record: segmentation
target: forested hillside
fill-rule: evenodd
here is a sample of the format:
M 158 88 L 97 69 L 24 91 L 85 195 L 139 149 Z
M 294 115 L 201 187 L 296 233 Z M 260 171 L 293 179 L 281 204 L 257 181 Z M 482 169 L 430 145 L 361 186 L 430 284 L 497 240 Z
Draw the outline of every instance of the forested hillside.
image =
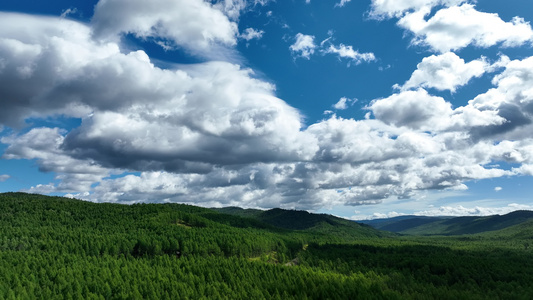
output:
M 378 229 L 397 233 L 415 235 L 451 235 L 474 234 L 499 230 L 523 223 L 527 221 L 533 220 L 533 211 L 515 211 L 504 215 L 497 215 L 482 217 L 434 217 L 412 216 L 403 216 L 394 218 L 363 221 L 362 222 Z
M 233 207 L 214 209 L 214 210 L 222 213 L 252 219 L 272 226 L 291 230 L 306 231 L 311 231 L 315 233 L 323 233 L 339 237 L 344 238 L 378 237 L 393 236 L 392 234 L 374 229 L 370 226 L 358 223 L 330 215 L 324 214 L 314 214 L 306 211 L 290 210 L 286 210 L 277 208 L 264 211 L 253 209 L 245 209 Z
M 0 194 L 0 299 L 410 299 L 530 299 L 533 295 L 533 257 L 528 243 L 533 237 L 529 227 L 517 227 L 507 234 L 449 237 L 398 237 L 331 216 L 284 210 L 257 211 L 253 218 L 220 213 L 210 209 L 178 204 L 143 204 L 127 205 L 87 202 L 63 198 L 19 193 Z M 290 222 L 274 221 L 290 217 Z

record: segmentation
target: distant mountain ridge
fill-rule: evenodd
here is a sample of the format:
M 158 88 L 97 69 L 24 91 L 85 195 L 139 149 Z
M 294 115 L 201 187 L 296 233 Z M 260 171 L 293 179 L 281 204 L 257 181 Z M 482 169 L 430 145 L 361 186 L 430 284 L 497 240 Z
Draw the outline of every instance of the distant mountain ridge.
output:
M 341 218 L 326 214 L 320 214 L 310 213 L 306 211 L 294 210 L 287 210 L 279 208 L 270 209 L 265 211 L 256 209 L 245 209 L 237 207 L 227 207 L 223 208 L 212 208 L 217 212 L 256 220 L 274 227 L 289 230 L 308 230 L 339 235 L 353 235 L 357 232 L 357 235 L 370 237 L 387 236 L 387 232 L 380 232 L 366 224 L 359 223 Z
M 314 214 L 306 211 L 292 210 L 287 210 L 279 208 L 276 208 L 264 211 L 255 209 L 244 209 L 236 207 L 229 207 L 214 210 L 223 213 L 256 219 L 273 226 L 286 229 L 303 230 L 317 226 L 319 223 L 324 222 L 333 225 L 346 225 L 352 222 L 329 215 L 323 214 Z
M 449 219 L 453 217 L 434 217 L 418 216 L 411 215 L 407 216 L 401 216 L 390 218 L 384 219 L 380 219 L 357 221 L 371 226 L 377 229 L 382 230 L 399 233 L 409 229 L 418 227 L 426 224 L 430 224 L 440 220 Z
M 503 215 L 496 215 L 480 217 L 467 216 L 463 217 L 436 217 L 414 216 L 402 216 L 394 218 L 358 221 L 371 226 L 377 229 L 403 234 L 414 235 L 451 235 L 474 234 L 501 230 L 516 225 L 533 220 L 533 211 L 520 210 Z

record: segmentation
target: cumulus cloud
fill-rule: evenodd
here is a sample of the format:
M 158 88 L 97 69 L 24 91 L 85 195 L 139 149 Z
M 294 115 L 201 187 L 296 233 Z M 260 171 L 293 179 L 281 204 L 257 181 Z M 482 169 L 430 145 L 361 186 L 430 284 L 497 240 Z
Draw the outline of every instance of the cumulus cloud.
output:
M 35 159 L 39 166 L 39 170 L 43 172 L 55 172 L 59 174 L 55 177 L 61 181 L 58 186 L 54 186 L 54 191 L 60 192 L 89 191 L 92 184 L 101 180 L 108 175 L 115 173 L 121 173 L 121 170 L 110 170 L 102 167 L 95 161 L 88 159 L 75 159 L 60 149 L 63 143 L 65 131 L 57 128 L 35 128 L 20 136 L 14 135 L 1 138 L 0 143 L 9 144 L 2 158 L 7 159 Z M 47 185 L 47 190 L 51 189 L 52 185 Z
M 426 22 L 425 18 L 430 12 L 430 8 L 427 7 L 414 12 L 407 14 L 398 21 L 399 26 L 412 32 L 416 36 L 411 43 L 419 45 L 426 45 L 430 47 L 434 50 L 442 53 L 460 49 L 472 44 L 472 45 L 484 48 L 500 44 L 504 47 L 510 47 L 522 45 L 525 43 L 530 43 L 533 39 L 533 31 L 529 23 L 522 18 L 514 17 L 511 22 L 505 22 L 496 14 L 477 11 L 473 5 L 469 4 L 464 4 L 460 6 L 452 6 L 439 10 L 430 18 Z
M 306 35 L 301 33 L 298 33 L 295 37 L 295 43 L 290 46 L 289 48 L 293 54 L 297 57 L 300 57 L 305 58 L 309 60 L 311 55 L 314 54 L 316 46 L 314 42 L 315 37 L 310 35 Z
M 91 33 L 90 28 L 82 24 L 64 19 L 17 14 L 0 12 L 3 24 L 0 28 L 0 58 L 0 83 L 1 89 L 0 104 L 3 108 L 0 112 L 0 122 L 13 127 L 21 127 L 25 118 L 57 114 L 63 114 L 80 117 L 92 110 L 82 101 L 76 101 L 63 97 L 56 97 L 52 100 L 48 97 L 56 88 L 69 81 L 75 80 L 78 76 L 82 77 L 84 68 L 89 66 L 89 61 L 104 64 L 107 57 L 121 56 L 117 45 L 113 43 L 95 43 L 90 39 Z
M 492 126 L 476 128 L 473 133 L 479 138 L 486 137 L 497 137 L 501 139 L 514 139 L 523 140 L 530 137 L 528 131 L 532 129 L 533 101 L 533 56 L 522 60 L 514 60 L 508 63 L 505 69 L 502 73 L 495 76 L 492 82 L 496 87 L 491 89 L 485 93 L 479 95 L 469 102 L 470 107 L 483 111 L 491 111 L 495 112 L 502 118 L 506 120 L 506 122 Z
M 150 5 L 134 2 L 133 6 L 147 6 L 147 16 L 131 15 L 131 19 L 141 23 L 137 28 L 120 11 L 116 20 L 108 20 L 104 11 L 89 25 L 59 18 L 2 13 L 0 31 L 0 123 L 12 128 L 24 128 L 27 118 L 53 118 L 60 115 L 81 120 L 81 124 L 73 129 L 34 127 L 4 135 L 0 141 L 7 146 L 3 159 L 34 159 L 41 171 L 56 173 L 55 182 L 31 187 L 32 192 L 59 192 L 94 201 L 134 202 L 141 201 L 180 201 L 212 206 L 233 205 L 253 207 L 317 208 L 342 204 L 355 205 L 375 204 L 390 198 L 410 198 L 419 190 L 462 189 L 465 181 L 529 173 L 533 164 L 530 132 L 533 58 L 505 62 L 503 72 L 493 78 L 494 88 L 477 97 L 464 106 L 455 108 L 442 97 L 433 96 L 421 87 L 411 90 L 406 89 L 390 96 L 372 101 L 368 108 L 376 119 L 354 120 L 334 116 L 305 127 L 300 112 L 275 96 L 275 86 L 258 78 L 253 71 L 233 63 L 216 61 L 160 68 L 142 51 L 128 51 L 115 39 L 117 34 L 130 32 L 139 36 L 169 40 L 188 49 L 208 49 L 212 43 L 225 43 L 221 37 L 192 36 L 191 40 L 183 41 L 179 28 L 164 29 L 173 24 L 164 12 Z M 188 18 L 203 20 L 219 15 L 230 27 L 235 17 L 208 3 L 175 1 L 168 9 L 169 16 L 181 5 L 184 28 L 188 28 Z M 453 61 L 449 73 L 459 74 L 443 86 L 451 89 L 473 75 L 459 72 L 467 63 L 450 55 L 446 58 L 436 56 L 419 70 L 445 69 L 439 59 Z M 308 59 L 318 48 L 313 37 L 299 33 L 291 47 L 294 54 Z M 327 44 L 335 55 L 353 60 L 358 57 L 352 47 Z M 500 160 L 518 162 L 521 166 L 511 170 L 488 166 Z M 125 4 L 110 0 L 101 2 L 99 10 Z M 341 98 L 334 108 L 343 109 L 355 100 Z M 439 76 L 413 85 L 434 86 Z M 109 21 L 111 36 L 108 40 L 102 26 Z M 197 13 L 188 10 L 195 4 L 200 5 Z M 211 24 L 201 23 L 210 35 Z M 160 25 L 146 29 L 153 21 Z
M 213 7 L 221 11 L 231 19 L 236 21 L 239 19 L 241 12 L 245 10 L 247 7 L 249 3 L 247 0 L 222 0 L 214 3 Z M 268 0 L 263 1 L 267 3 Z M 256 3 L 259 1 L 255 1 Z
M 433 7 L 441 5 L 447 6 L 458 5 L 462 3 L 469 1 L 467 0 L 372 0 L 372 7 L 370 15 L 377 18 L 382 18 L 401 17 L 404 13 L 412 11 L 418 11 L 424 9 L 430 9 Z
M 264 31 L 262 30 L 257 30 L 253 28 L 247 28 L 241 35 L 240 33 L 240 37 L 245 40 L 248 41 L 255 39 L 261 39 L 264 33 Z
M 428 88 L 434 88 L 438 90 L 449 90 L 454 93 L 457 87 L 465 86 L 473 77 L 479 77 L 485 73 L 490 66 L 488 62 L 483 58 L 471 61 L 467 63 L 454 53 L 448 52 L 440 55 L 433 55 L 425 58 L 417 66 L 417 70 L 415 70 L 408 81 L 402 86 L 397 86 L 402 90 L 421 87 Z
M 411 90 L 403 91 L 385 98 L 372 101 L 368 108 L 372 111 L 376 118 L 388 124 L 401 127 L 406 127 L 416 130 L 436 132 L 449 131 L 461 131 L 482 130 L 502 126 L 506 126 L 508 119 L 500 114 L 497 110 L 487 109 L 475 104 L 471 101 L 468 105 L 452 109 L 451 104 L 441 97 L 431 95 L 425 90 L 420 88 L 413 91 Z
M 448 117 L 452 112 L 451 104 L 440 97 L 429 95 L 425 89 L 419 89 L 415 91 L 405 91 L 391 96 L 387 98 L 373 101 L 369 107 L 377 118 L 388 124 L 396 126 L 405 126 L 410 128 L 422 130 L 440 128 L 444 127 L 449 121 Z
M 357 99 L 350 99 L 345 97 L 341 97 L 338 102 L 333 105 L 333 109 L 334 108 L 338 110 L 344 110 L 348 108 L 350 106 L 357 102 Z
M 7 181 L 10 177 L 11 179 L 11 176 L 6 174 L 1 174 L 0 177 L 0 182 L 2 182 Z
M 487 48 L 496 45 L 500 45 L 504 47 L 513 47 L 533 42 L 533 31 L 529 23 L 522 18 L 514 17 L 510 22 L 505 22 L 497 14 L 477 11 L 472 3 L 476 1 L 460 0 L 373 0 L 370 16 L 377 19 L 390 18 L 399 18 L 398 25 L 414 34 L 413 44 L 427 46 L 435 51 L 443 53 L 460 49 L 470 45 Z M 435 13 L 431 14 L 435 8 Z
M 513 171 L 515 171 L 516 174 L 522 175 L 533 176 L 533 164 L 523 164 L 518 168 L 514 168 Z
M 383 199 L 389 196 L 408 197 L 414 190 L 435 189 L 446 189 L 461 186 L 463 180 L 497 177 L 511 174 L 511 172 L 498 169 L 486 169 L 481 166 L 490 162 L 490 157 L 477 155 L 482 152 L 485 145 L 472 146 L 468 136 L 457 133 L 452 133 L 433 136 L 422 132 L 416 133 L 409 131 L 397 131 L 395 136 L 389 135 L 394 131 L 390 129 L 388 135 L 385 127 L 373 126 L 372 122 L 347 120 L 332 117 L 328 120 L 311 126 L 308 131 L 317 137 L 320 149 L 314 161 L 325 161 L 332 172 L 321 171 L 321 177 L 326 175 L 330 178 L 321 186 L 336 189 L 356 187 L 368 187 Z
M 143 51 L 121 53 L 117 44 L 98 44 L 91 41 L 88 28 L 77 22 L 19 15 L 6 16 L 26 20 L 24 28 L 36 27 L 20 40 L 3 39 L 0 44 L 0 52 L 7 62 L 0 71 L 4 93 L 0 99 L 4 102 L 0 120 L 5 124 L 17 124 L 28 117 L 58 114 L 84 118 L 81 127 L 67 135 L 61 146 L 80 157 L 90 157 L 109 167 L 154 168 L 164 165 L 173 170 L 202 169 L 204 162 L 228 164 L 246 161 L 268 161 L 291 157 L 279 151 L 294 151 L 294 155 L 314 152 L 305 145 L 296 146 L 293 138 L 300 139 L 300 118 L 298 111 L 272 95 L 274 87 L 270 84 L 254 78 L 252 71 L 229 63 L 211 62 L 170 70 L 155 67 Z M 20 27 L 3 27 L 3 35 L 16 34 Z M 57 36 L 48 37 L 45 32 L 51 28 L 57 31 Z M 76 28 L 76 35 L 70 36 L 64 27 Z M 126 162 L 129 155 L 137 162 L 134 166 Z M 295 147 L 285 147 L 286 137 Z
M 169 85 L 170 90 L 163 89 L 153 94 L 152 84 L 138 87 L 152 102 L 140 101 L 132 104 L 130 99 L 124 106 L 112 111 L 95 112 L 89 117 L 85 118 L 81 126 L 66 137 L 63 147 L 79 156 L 90 157 L 110 167 L 126 167 L 141 171 L 162 169 L 175 172 L 199 171 L 205 169 L 207 164 L 236 164 L 285 160 L 289 160 L 312 155 L 315 149 L 304 144 L 311 138 L 299 132 L 301 126 L 299 113 L 284 102 L 272 95 L 272 85 L 253 78 L 250 70 L 241 70 L 239 66 L 220 62 L 213 62 L 189 67 L 178 72 L 169 72 L 167 80 L 180 86 L 180 93 L 175 93 L 174 84 Z M 163 70 L 155 70 L 154 76 L 145 75 L 156 80 L 156 74 Z
M 181 47 L 196 54 L 211 55 L 215 53 L 212 48 L 217 45 L 223 45 L 230 46 L 235 44 L 238 33 L 237 24 L 229 19 L 228 16 L 208 2 L 201 0 L 179 0 L 175 1 L 157 0 L 153 1 L 129 0 L 102 0 L 97 3 L 92 23 L 95 37 L 99 39 L 105 39 L 116 38 L 123 34 L 133 34 L 138 37 L 159 39 L 169 47 Z M 221 6 L 230 16 L 238 17 L 238 12 L 246 4 L 242 1 L 225 1 L 225 5 Z

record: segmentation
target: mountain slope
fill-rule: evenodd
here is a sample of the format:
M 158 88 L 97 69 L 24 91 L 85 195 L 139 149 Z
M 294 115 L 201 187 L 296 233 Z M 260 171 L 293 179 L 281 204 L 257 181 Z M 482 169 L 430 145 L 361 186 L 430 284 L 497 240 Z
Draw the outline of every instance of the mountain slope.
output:
M 495 231 L 490 231 L 480 234 L 480 236 L 498 239 L 499 240 L 507 239 L 508 240 L 515 240 L 515 241 L 519 240 L 524 241 L 530 240 L 533 245 L 533 219 L 529 219 L 525 221 L 516 225 L 511 226 Z
M 533 219 L 533 211 L 516 211 L 505 215 L 497 215 L 482 217 L 432 217 L 404 216 L 395 218 L 379 220 L 363 221 L 363 222 L 372 226 L 377 229 L 390 231 L 403 234 L 416 235 L 452 235 L 473 234 L 501 230 Z
M 397 217 L 384 219 L 379 219 L 359 221 L 360 222 L 371 226 L 377 229 L 382 230 L 399 233 L 407 230 L 428 224 L 436 223 L 441 220 L 452 218 L 450 217 L 437 217 L 415 216 L 401 216 Z
M 325 214 L 316 214 L 305 211 L 293 210 L 288 210 L 277 208 L 264 211 L 253 209 L 245 209 L 232 207 L 214 209 L 215 211 L 253 219 L 275 227 L 290 230 L 294 230 L 327 234 L 334 236 L 359 237 L 375 237 L 390 236 L 390 234 L 375 229 L 365 224 L 361 224 L 334 216 Z
M 327 215 L 312 214 L 302 211 L 291 211 L 276 209 L 268 211 L 254 210 L 246 210 L 239 208 L 211 209 L 182 204 L 141 204 L 127 205 L 107 203 L 95 203 L 59 197 L 53 197 L 34 194 L 16 193 L 5 193 L 0 195 L 0 223 L 11 224 L 23 223 L 24 225 L 39 226 L 43 225 L 38 221 L 50 222 L 50 226 L 77 226 L 81 224 L 104 229 L 112 227 L 123 228 L 125 232 L 134 231 L 138 228 L 143 230 L 174 231 L 176 224 L 183 228 L 197 228 L 209 235 L 212 230 L 216 230 L 218 235 L 221 230 L 236 236 L 242 234 L 267 236 L 274 243 L 279 240 L 305 242 L 317 241 L 332 242 L 350 242 L 357 238 L 381 236 L 388 234 L 367 226 L 360 225 L 354 222 Z M 186 231 L 179 234 L 191 235 Z

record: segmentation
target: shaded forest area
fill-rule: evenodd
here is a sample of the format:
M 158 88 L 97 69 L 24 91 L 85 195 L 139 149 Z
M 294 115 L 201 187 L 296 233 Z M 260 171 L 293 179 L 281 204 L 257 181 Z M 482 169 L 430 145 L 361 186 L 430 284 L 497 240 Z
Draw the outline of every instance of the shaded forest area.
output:
M 233 209 L 233 213 L 181 204 L 143 204 L 127 205 L 87 202 L 63 198 L 19 193 L 0 194 L 0 299 L 433 299 L 533 299 L 533 254 L 528 246 L 533 236 L 532 222 L 526 222 L 497 231 L 474 235 L 427 237 L 403 236 L 376 230 L 368 226 L 329 216 L 294 211 L 272 210 L 268 212 Z

